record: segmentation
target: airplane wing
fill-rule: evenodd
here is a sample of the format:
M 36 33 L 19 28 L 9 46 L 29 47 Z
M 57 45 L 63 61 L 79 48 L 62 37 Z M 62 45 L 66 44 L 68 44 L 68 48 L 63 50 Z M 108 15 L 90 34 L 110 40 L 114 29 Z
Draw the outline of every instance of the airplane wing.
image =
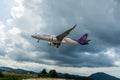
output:
M 65 37 L 76 27 L 76 23 L 74 26 L 61 34 L 56 37 L 59 41 L 62 41 L 64 37 Z
M 76 27 L 76 23 L 73 27 L 67 30 L 61 34 L 56 37 L 59 42 L 60 40 L 60 43 L 63 39 L 65 37 Z M 61 44 L 59 43 L 57 46 L 59 46 Z

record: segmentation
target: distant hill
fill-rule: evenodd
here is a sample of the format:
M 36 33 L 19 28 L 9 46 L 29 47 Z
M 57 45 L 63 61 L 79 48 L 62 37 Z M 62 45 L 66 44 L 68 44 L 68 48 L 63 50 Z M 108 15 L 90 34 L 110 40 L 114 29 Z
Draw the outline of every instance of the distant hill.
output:
M 4 72 L 14 73 L 21 74 L 29 74 L 34 75 L 38 75 L 38 73 L 31 71 L 29 71 L 21 69 L 15 69 L 7 67 L 0 67 L 0 70 Z
M 67 80 L 94 80 L 92 78 L 83 76 L 76 75 L 72 74 L 64 73 L 58 73 L 58 77 L 61 78 L 63 78 Z
M 93 78 L 95 80 L 120 80 L 120 79 L 115 77 L 102 72 L 98 72 L 98 73 L 93 74 L 90 76 L 89 77 Z

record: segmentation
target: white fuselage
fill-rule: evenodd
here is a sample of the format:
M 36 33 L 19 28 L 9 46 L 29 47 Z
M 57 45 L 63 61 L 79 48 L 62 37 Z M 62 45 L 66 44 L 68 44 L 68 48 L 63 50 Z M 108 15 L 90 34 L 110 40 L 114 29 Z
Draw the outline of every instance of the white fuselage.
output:
M 80 45 L 78 42 L 69 38 L 65 38 L 67 37 L 63 38 L 63 40 L 61 42 L 57 40 L 56 36 L 47 34 L 43 34 L 37 35 L 39 34 L 35 34 L 31 36 L 36 39 L 41 40 L 49 41 L 49 44 L 56 43 L 66 44 L 71 45 Z

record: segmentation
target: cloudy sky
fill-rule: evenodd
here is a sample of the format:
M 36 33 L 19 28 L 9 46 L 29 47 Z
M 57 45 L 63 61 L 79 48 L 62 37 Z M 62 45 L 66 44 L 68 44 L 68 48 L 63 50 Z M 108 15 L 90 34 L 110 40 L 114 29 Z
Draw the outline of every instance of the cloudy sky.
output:
M 0 3 L 0 44 L 1 42 L 0 49 L 0 66 L 4 66 L 16 68 L 21 68 L 25 69 L 39 72 L 41 69 L 45 68 L 48 70 L 52 69 L 56 69 L 59 72 L 66 72 L 68 73 L 82 75 L 87 76 L 93 73 L 98 72 L 104 72 L 115 76 L 120 78 L 120 36 L 119 38 L 120 30 L 120 1 L 118 0 L 1 0 Z M 37 33 L 44 33 L 57 35 L 72 27 L 75 23 L 77 26 L 71 33 L 68 37 L 75 39 L 77 39 L 81 37 L 84 33 L 88 33 L 89 34 L 89 38 L 92 40 L 89 45 L 83 46 L 72 46 L 64 45 L 59 48 L 58 49 L 52 46 L 48 46 L 48 43 L 44 41 L 40 41 L 39 45 L 36 40 L 32 38 L 31 37 L 32 34 Z

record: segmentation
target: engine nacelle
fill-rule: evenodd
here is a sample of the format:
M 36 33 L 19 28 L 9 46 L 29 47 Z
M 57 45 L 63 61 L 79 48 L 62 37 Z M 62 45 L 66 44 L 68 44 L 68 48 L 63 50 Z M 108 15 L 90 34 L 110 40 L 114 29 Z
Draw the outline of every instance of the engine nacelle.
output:
M 58 39 L 54 37 L 50 37 L 51 42 L 52 41 L 56 41 Z
M 48 42 L 48 45 L 53 46 L 55 46 L 55 44 L 51 42 Z

